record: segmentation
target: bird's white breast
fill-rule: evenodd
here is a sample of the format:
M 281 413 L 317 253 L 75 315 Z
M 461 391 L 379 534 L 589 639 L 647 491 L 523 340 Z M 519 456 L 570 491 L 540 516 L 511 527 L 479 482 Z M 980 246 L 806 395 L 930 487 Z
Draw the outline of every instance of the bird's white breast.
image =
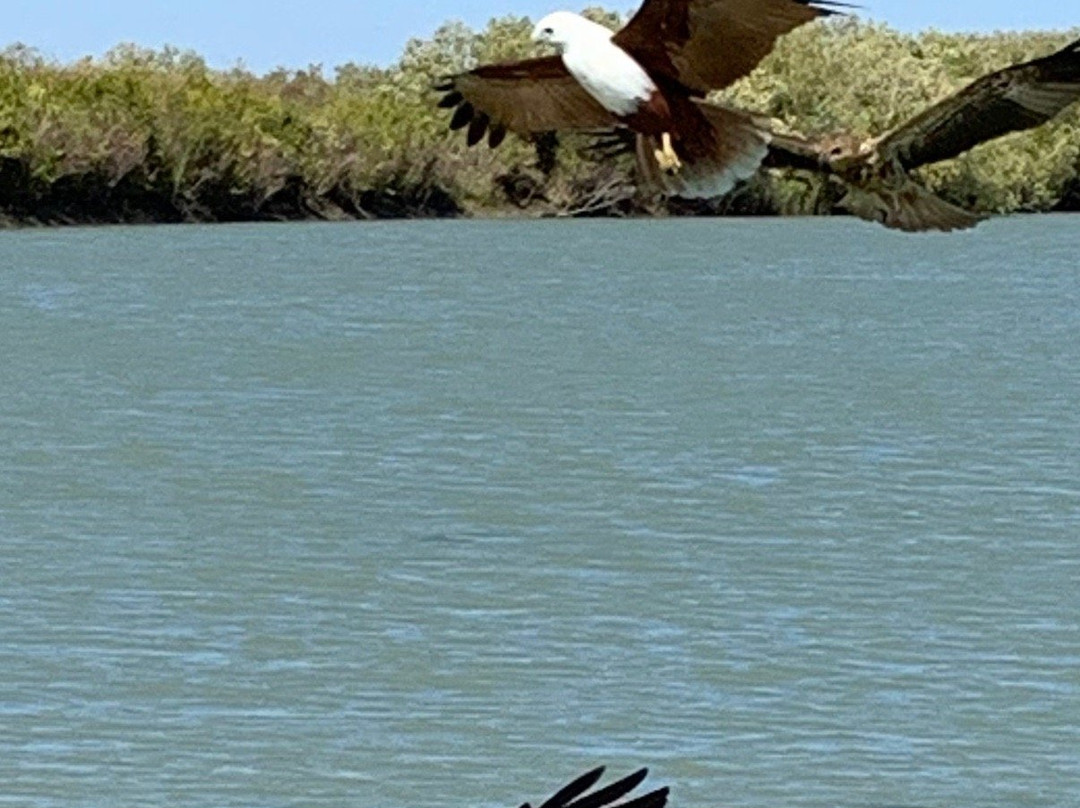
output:
M 588 41 L 574 44 L 564 50 L 563 57 L 566 68 L 591 96 L 612 113 L 622 116 L 633 114 L 644 101 L 658 88 L 644 69 L 625 51 L 608 38 L 590 37 Z

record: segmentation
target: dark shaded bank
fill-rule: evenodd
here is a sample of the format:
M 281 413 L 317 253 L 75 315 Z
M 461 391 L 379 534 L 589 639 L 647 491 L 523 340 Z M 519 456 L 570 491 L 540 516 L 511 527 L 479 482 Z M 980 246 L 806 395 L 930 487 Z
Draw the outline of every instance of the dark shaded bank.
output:
M 342 186 L 319 191 L 297 175 L 283 178 L 278 187 L 268 193 L 239 188 L 227 175 L 202 182 L 196 193 L 178 194 L 170 185 L 157 181 L 159 176 L 152 167 L 138 167 L 117 180 L 97 171 L 65 175 L 48 184 L 34 177 L 24 161 L 0 156 L 0 226 L 129 223 L 175 223 L 420 218 L 455 217 L 464 212 L 446 190 L 434 185 L 400 178 L 391 180 L 378 189 L 354 190 Z
M 164 174 L 152 164 L 135 167 L 118 179 L 98 171 L 64 175 L 49 183 L 35 177 L 24 160 L 0 156 L 0 226 L 130 223 L 183 223 L 424 218 L 457 218 L 471 215 L 464 204 L 427 171 L 414 178 L 403 174 L 389 178 L 379 188 L 355 189 L 342 185 L 319 190 L 297 175 L 283 177 L 269 193 L 243 188 L 230 175 L 208 178 L 195 189 L 181 194 L 160 179 Z M 519 218 L 560 216 L 583 217 L 676 216 L 776 216 L 785 212 L 765 181 L 747 182 L 725 197 L 708 201 L 657 200 L 641 195 L 631 183 L 601 171 L 596 179 L 566 184 L 535 171 L 520 171 L 497 176 L 494 181 L 505 210 L 494 209 L 488 213 Z M 827 214 L 835 201 L 823 187 L 813 212 Z
M 268 197 L 259 197 L 220 187 L 210 188 L 196 200 L 177 197 L 131 174 L 115 185 L 94 174 L 66 178 L 52 185 L 35 188 L 27 179 L 24 168 L 7 162 L 0 165 L 0 182 L 5 183 L 0 195 L 0 227 L 96 224 L 139 224 L 466 218 L 475 215 L 467 212 L 445 189 L 412 183 L 357 192 L 335 189 L 319 194 L 297 177 Z M 742 189 L 724 198 L 710 201 L 650 201 L 630 195 L 602 203 L 586 200 L 581 208 L 572 207 L 564 213 L 554 213 L 545 205 L 535 209 L 523 204 L 496 215 L 508 218 L 540 218 L 556 216 L 624 218 L 646 216 L 779 216 L 784 214 L 773 200 L 755 194 L 752 189 Z M 819 213 L 826 215 L 834 211 L 824 206 Z

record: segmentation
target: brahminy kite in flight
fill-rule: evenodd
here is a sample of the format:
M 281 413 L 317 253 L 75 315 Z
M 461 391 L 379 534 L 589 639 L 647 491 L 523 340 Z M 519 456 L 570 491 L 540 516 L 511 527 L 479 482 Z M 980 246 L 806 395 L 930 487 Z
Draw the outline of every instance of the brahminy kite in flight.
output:
M 593 130 L 625 125 L 638 134 L 638 160 L 653 164 L 644 167 L 672 195 L 707 198 L 725 193 L 738 181 L 753 174 L 767 154 L 769 136 L 744 113 L 703 103 L 706 95 L 750 73 L 773 48 L 777 38 L 814 19 L 835 13 L 838 3 L 827 0 L 647 0 L 624 27 L 616 33 L 577 14 L 560 10 L 541 19 L 534 28 L 533 39 L 555 45 L 559 55 L 483 66 L 447 79 L 436 88 L 445 94 L 439 106 L 455 109 L 450 127 L 467 128 L 470 146 L 487 135 L 490 146 L 498 146 L 508 130 L 523 135 L 555 130 Z

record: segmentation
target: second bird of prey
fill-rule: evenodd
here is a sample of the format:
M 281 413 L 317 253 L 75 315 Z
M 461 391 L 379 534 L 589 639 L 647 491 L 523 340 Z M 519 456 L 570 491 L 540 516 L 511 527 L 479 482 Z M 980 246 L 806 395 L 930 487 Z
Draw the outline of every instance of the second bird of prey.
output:
M 763 165 L 817 172 L 840 184 L 847 194 L 841 204 L 859 216 L 905 230 L 952 229 L 973 226 L 980 218 L 941 200 L 909 177 L 909 169 L 949 157 L 1004 134 L 1040 125 L 1080 99 L 1080 40 L 1048 56 L 991 73 L 893 131 L 875 140 L 856 142 L 848 136 L 807 140 L 775 133 L 761 116 L 704 100 L 709 92 L 726 87 L 752 71 L 783 35 L 816 18 L 835 14 L 842 3 L 825 0 L 646 0 L 624 28 L 615 33 L 578 15 L 563 11 L 548 15 L 535 26 L 533 38 L 556 45 L 559 55 L 482 66 L 452 77 L 438 87 L 444 94 L 440 106 L 454 109 L 451 128 L 467 128 L 470 146 L 485 138 L 495 147 L 509 130 L 522 135 L 558 130 L 627 132 L 632 138 L 623 145 L 635 152 L 641 177 L 668 195 L 705 198 L 722 195 Z

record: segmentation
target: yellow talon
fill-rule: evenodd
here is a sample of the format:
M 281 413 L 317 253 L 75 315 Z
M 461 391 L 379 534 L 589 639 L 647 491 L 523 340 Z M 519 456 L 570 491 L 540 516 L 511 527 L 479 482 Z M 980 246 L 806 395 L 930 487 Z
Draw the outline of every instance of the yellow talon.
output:
M 663 172 L 670 174 L 675 174 L 682 168 L 682 162 L 676 153 L 673 147 L 671 135 L 668 131 L 662 134 L 662 148 L 655 150 L 654 154 L 658 165 Z

